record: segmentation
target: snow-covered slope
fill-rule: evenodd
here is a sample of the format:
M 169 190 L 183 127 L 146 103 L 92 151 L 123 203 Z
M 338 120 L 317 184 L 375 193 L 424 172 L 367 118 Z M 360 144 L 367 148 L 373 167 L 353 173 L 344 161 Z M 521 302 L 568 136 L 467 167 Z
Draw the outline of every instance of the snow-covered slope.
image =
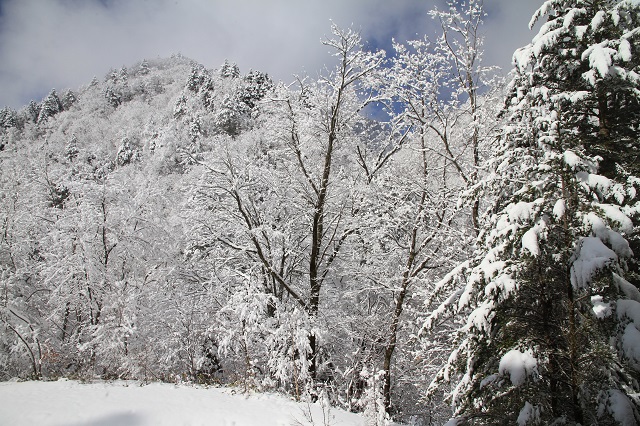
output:
M 61 380 L 53 382 L 0 382 L 0 424 L 16 426 L 56 426 L 60 425 L 71 426 L 145 426 L 207 425 L 216 426 L 304 426 L 311 425 L 360 426 L 366 423 L 360 415 L 325 407 L 320 403 L 297 403 L 279 395 L 267 394 L 244 395 L 228 388 L 200 388 L 157 383 L 141 386 L 136 382 L 98 382 L 90 384 L 84 384 L 74 381 Z

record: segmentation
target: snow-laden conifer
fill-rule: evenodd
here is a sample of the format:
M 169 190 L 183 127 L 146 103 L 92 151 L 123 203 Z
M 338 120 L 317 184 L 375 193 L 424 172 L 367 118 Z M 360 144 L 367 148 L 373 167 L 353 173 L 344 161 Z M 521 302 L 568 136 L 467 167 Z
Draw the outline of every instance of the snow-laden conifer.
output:
M 509 121 L 502 131 L 490 174 L 481 184 L 495 203 L 482 229 L 475 257 L 441 282 L 443 288 L 456 282 L 448 299 L 427 319 L 427 328 L 447 311 L 467 314 L 467 322 L 459 331 L 457 346 L 431 388 L 432 393 L 445 382 L 453 383 L 450 395 L 457 424 L 493 424 L 504 421 L 521 424 L 636 424 L 640 419 L 638 395 L 638 357 L 637 287 L 627 265 L 634 255 L 628 242 L 637 231 L 631 218 L 637 214 L 639 184 L 632 165 L 618 154 L 637 143 L 637 122 L 625 120 L 616 113 L 625 108 L 633 118 L 638 112 L 637 60 L 631 47 L 637 43 L 639 7 L 634 1 L 576 1 L 554 0 L 546 1 L 533 18 L 547 17 L 534 41 L 513 56 L 517 65 L 504 112 Z

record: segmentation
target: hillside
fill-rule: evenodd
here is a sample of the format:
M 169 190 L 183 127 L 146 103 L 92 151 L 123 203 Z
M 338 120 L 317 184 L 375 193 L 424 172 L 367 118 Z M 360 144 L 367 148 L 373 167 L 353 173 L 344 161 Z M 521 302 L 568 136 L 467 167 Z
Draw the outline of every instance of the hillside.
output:
M 370 244 L 352 237 L 356 223 L 368 219 L 385 189 L 369 186 L 385 153 L 398 154 L 391 126 L 354 114 L 360 101 L 353 87 L 344 90 L 339 121 L 332 130 L 324 129 L 327 103 L 335 102 L 336 93 L 327 83 L 302 81 L 295 89 L 277 85 L 257 70 L 241 74 L 236 66 L 227 62 L 217 70 L 208 70 L 187 58 L 177 57 L 143 62 L 115 70 L 83 87 L 58 94 L 54 89 L 46 98 L 19 111 L 4 110 L 1 159 L 3 236 L 0 252 L 5 292 L 2 376 L 40 378 L 67 377 L 234 384 L 266 391 L 279 390 L 298 396 L 326 389 L 333 403 L 354 411 L 380 411 L 383 403 L 376 384 L 380 374 L 371 372 L 372 354 L 380 350 L 381 339 L 369 336 L 385 319 L 393 293 L 356 278 L 365 270 L 375 266 L 352 255 Z M 324 201 L 324 217 L 333 235 L 314 249 L 310 225 L 317 205 L 308 192 L 319 186 L 328 157 L 333 163 L 330 198 Z M 310 276 L 299 269 L 314 259 L 325 282 L 318 294 L 304 283 Z M 340 135 L 341 143 L 327 158 L 327 131 Z M 412 163 L 408 151 L 396 172 L 401 177 Z M 391 201 L 384 216 L 394 217 L 397 201 Z M 311 375 L 318 378 L 318 387 L 309 387 Z M 374 303 L 366 323 L 360 320 Z M 416 401 L 420 393 L 410 390 L 411 399 Z M 317 333 L 314 348 L 308 339 Z

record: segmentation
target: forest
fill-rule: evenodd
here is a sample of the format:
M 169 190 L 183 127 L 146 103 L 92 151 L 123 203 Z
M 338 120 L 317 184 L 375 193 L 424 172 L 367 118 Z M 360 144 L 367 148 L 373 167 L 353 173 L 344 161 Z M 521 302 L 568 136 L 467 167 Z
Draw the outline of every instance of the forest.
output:
M 540 28 L 530 43 L 514 52 L 514 67 L 508 75 L 482 62 L 482 0 L 470 0 L 430 11 L 440 30 L 429 38 L 394 44 L 392 52 L 368 48 L 356 30 L 334 27 L 324 43 L 333 54 L 332 65 L 315 78 L 299 76 L 288 86 L 255 69 L 243 74 L 230 59 L 213 71 L 179 54 L 116 69 L 78 89 L 57 91 L 16 111 L 6 106 L 0 113 L 0 380 L 73 378 L 84 381 L 126 379 L 236 387 L 246 392 L 282 392 L 297 400 L 325 398 L 334 406 L 364 414 L 370 425 L 383 425 L 392 420 L 415 425 L 640 425 L 640 3 L 636 0 L 545 0 L 529 24 Z

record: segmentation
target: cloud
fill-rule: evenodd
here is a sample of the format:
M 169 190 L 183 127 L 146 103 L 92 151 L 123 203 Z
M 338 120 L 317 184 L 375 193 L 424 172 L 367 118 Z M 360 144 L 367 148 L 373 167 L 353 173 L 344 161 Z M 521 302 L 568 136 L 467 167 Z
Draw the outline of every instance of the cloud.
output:
M 485 9 L 488 13 L 483 30 L 485 37 L 485 64 L 497 65 L 507 72 L 511 69 L 512 56 L 516 49 L 529 43 L 536 33 L 527 29 L 531 17 L 537 8 L 541 6 L 542 1 L 522 0 L 485 0 Z
M 373 46 L 388 46 L 391 37 L 403 40 L 422 36 L 432 31 L 434 25 L 427 12 L 436 3 L 441 5 L 443 1 L 404 0 L 78 0 L 0 0 L 0 105 L 19 107 L 32 99 L 39 100 L 54 87 L 59 91 L 88 83 L 94 75 L 102 78 L 111 68 L 129 65 L 145 58 L 166 57 L 178 52 L 211 68 L 217 67 L 227 58 L 238 63 L 242 71 L 257 69 L 267 72 L 277 80 L 291 81 L 293 74 L 308 73 L 314 77 L 329 59 L 327 48 L 319 42 L 330 32 L 330 20 L 341 26 L 354 25 Z M 509 64 L 513 41 L 522 39 L 532 10 L 522 13 L 531 0 L 485 0 L 487 6 L 497 18 L 489 18 L 486 25 L 488 60 L 504 66 Z

